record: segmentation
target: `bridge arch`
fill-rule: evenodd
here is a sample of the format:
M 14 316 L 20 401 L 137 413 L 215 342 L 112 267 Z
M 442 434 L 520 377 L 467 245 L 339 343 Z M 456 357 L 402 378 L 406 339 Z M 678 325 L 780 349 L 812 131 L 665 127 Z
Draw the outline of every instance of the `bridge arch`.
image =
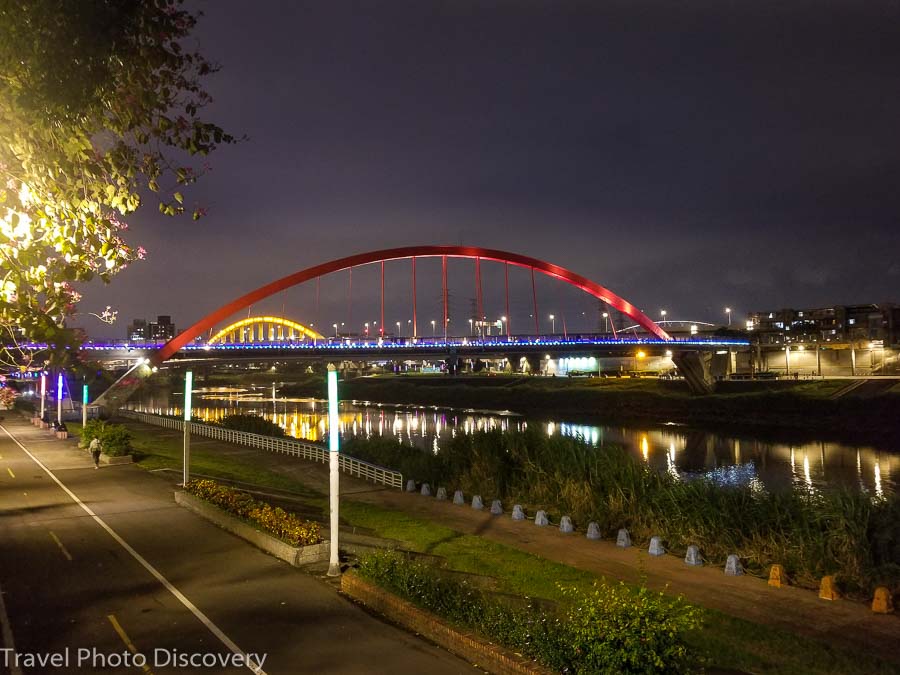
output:
M 327 274 L 362 265 L 400 259 L 424 257 L 446 257 L 476 259 L 498 262 L 531 269 L 561 280 L 599 299 L 620 312 L 630 317 L 639 325 L 662 340 L 671 340 L 670 336 L 651 319 L 629 302 L 601 285 L 563 267 L 531 257 L 499 250 L 476 247 L 428 245 L 386 249 L 349 256 L 310 267 L 267 284 L 224 305 L 192 325 L 160 348 L 153 361 L 158 364 L 168 359 L 189 342 L 239 311 L 285 289 Z
M 225 340 L 229 334 L 240 331 L 248 327 L 269 325 L 270 327 L 279 326 L 283 336 L 284 329 L 295 332 L 300 336 L 315 339 L 324 339 L 324 336 L 304 325 L 284 318 L 268 316 L 259 316 L 255 317 L 250 317 L 235 322 L 218 331 L 208 340 L 208 344 L 213 344 Z

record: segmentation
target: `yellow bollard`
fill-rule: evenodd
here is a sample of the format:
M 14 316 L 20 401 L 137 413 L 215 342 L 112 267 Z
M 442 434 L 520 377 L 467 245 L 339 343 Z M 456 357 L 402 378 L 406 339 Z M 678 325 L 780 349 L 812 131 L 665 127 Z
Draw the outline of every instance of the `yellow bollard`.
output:
M 788 584 L 788 580 L 782 565 L 778 564 L 774 564 L 770 569 L 770 575 L 768 581 L 768 585 L 779 588 Z
M 871 607 L 872 611 L 876 613 L 885 614 L 893 613 L 894 609 L 891 593 L 889 589 L 885 587 L 876 587 L 874 594 L 874 598 Z
M 824 576 L 821 581 L 819 593 L 819 598 L 827 600 L 836 600 L 840 598 L 840 595 L 835 586 L 834 576 L 828 575 L 830 576 Z

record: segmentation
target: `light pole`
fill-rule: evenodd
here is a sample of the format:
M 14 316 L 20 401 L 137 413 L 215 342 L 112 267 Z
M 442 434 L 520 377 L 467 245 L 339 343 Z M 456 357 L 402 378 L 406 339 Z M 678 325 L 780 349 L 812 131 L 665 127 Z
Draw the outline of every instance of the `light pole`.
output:
M 501 325 L 503 333 L 505 337 L 508 337 L 509 333 L 508 332 L 507 317 L 502 315 L 501 320 Z
M 187 485 L 190 479 L 190 433 L 192 406 L 192 371 L 188 370 L 185 374 L 184 407 L 183 461 L 183 481 L 182 485 Z
M 664 322 L 667 314 L 667 311 L 664 309 L 663 308 L 660 312 L 661 318 L 661 322 Z
M 474 334 L 473 323 L 473 319 L 470 318 L 468 321 L 469 321 L 470 327 L 470 336 Z
M 398 333 L 398 337 L 402 337 L 401 322 L 397 321 L 396 324 Z
M 329 424 L 329 478 L 330 532 L 330 561 L 327 576 L 340 576 L 338 529 L 339 530 L 339 430 L 337 374 L 335 366 L 329 362 L 327 369 L 328 410 Z
M 435 320 L 431 320 L 432 332 L 432 338 L 436 337 L 435 336 L 435 332 L 436 322 Z
M 549 317 L 551 321 L 552 328 L 551 333 L 555 335 L 555 315 L 550 313 Z
M 364 327 L 365 337 L 368 338 L 369 334 L 369 322 L 365 322 Z
M 607 333 L 609 332 L 608 318 L 609 316 L 608 312 L 604 312 L 603 311 L 602 316 L 604 318 L 605 326 L 604 332 Z
M 731 311 L 732 311 L 730 307 L 725 307 L 725 312 L 727 316 L 727 324 L 730 328 L 731 324 Z
M 334 322 L 333 327 L 335 331 L 335 338 L 339 337 L 338 336 L 338 324 Z

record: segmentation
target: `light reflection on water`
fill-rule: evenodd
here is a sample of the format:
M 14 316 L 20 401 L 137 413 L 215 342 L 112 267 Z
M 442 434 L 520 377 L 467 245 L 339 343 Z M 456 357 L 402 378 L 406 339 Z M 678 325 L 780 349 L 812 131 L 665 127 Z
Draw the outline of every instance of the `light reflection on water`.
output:
M 342 440 L 354 438 L 392 437 L 437 454 L 448 438 L 485 430 L 522 430 L 535 423 L 548 434 L 579 437 L 600 449 L 609 444 L 619 444 L 631 450 L 640 461 L 682 480 L 704 475 L 722 485 L 749 485 L 755 489 L 781 490 L 793 485 L 814 491 L 826 486 L 842 486 L 860 490 L 879 498 L 897 492 L 900 475 L 900 455 L 867 447 L 855 447 L 829 442 L 798 444 L 775 443 L 747 437 L 735 438 L 673 425 L 647 430 L 611 425 L 581 425 L 560 421 L 536 422 L 505 411 L 500 412 L 347 401 L 341 403 L 339 421 Z M 315 442 L 328 442 L 327 402 L 314 399 L 273 399 L 247 395 L 241 390 L 196 391 L 192 417 L 197 421 L 218 421 L 228 415 L 239 413 L 260 414 L 282 427 L 290 436 Z M 182 408 L 172 405 L 169 395 L 159 395 L 132 406 L 135 410 L 157 414 L 182 416 Z

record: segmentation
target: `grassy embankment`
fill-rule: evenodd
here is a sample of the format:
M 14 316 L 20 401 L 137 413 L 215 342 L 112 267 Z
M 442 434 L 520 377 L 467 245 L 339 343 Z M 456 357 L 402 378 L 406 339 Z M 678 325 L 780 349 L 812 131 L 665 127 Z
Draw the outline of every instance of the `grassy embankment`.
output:
M 449 569 L 495 577 L 500 591 L 525 596 L 561 600 L 558 584 L 587 589 L 598 579 L 590 573 L 543 559 L 479 537 L 460 533 L 432 522 L 410 517 L 402 513 L 346 499 L 342 501 L 341 516 L 350 524 L 371 530 L 380 536 L 401 540 L 409 549 L 443 557 Z M 707 667 L 758 673 L 782 673 L 788 675 L 839 673 L 853 675 L 899 673 L 900 668 L 870 656 L 705 609 L 705 627 L 690 635 L 690 643 L 704 656 Z M 293 492 L 309 506 L 327 512 L 327 498 L 283 475 L 263 468 L 251 457 L 223 453 L 215 446 L 198 444 L 191 449 L 193 472 Z M 130 425 L 134 435 L 133 444 L 138 465 L 148 469 L 181 469 L 181 435 Z

